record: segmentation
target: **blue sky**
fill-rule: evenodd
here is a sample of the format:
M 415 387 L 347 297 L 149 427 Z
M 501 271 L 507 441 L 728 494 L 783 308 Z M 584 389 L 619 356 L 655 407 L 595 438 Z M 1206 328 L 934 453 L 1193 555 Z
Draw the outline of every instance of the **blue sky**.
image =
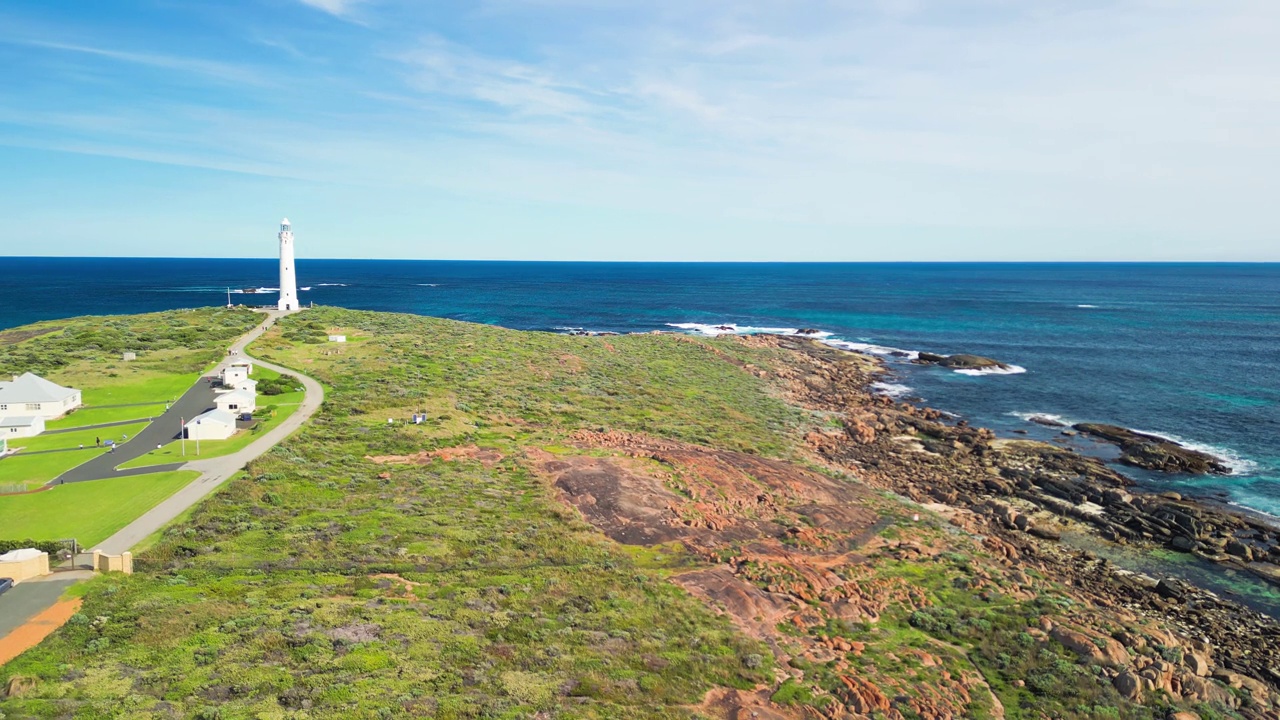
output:
M 115 0 L 111 2 L 8 0 L 0 8 L 0 255 L 271 256 L 279 217 L 291 217 L 302 256 L 503 259 L 669 260 L 1280 260 L 1280 4 L 1272 0 L 811 0 L 480 0 L 472 3 L 383 0 Z

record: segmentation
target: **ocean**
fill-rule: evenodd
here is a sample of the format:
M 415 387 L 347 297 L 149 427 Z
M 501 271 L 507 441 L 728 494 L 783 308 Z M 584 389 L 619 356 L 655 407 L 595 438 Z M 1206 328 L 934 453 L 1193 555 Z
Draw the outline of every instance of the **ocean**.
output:
M 721 264 L 301 260 L 297 262 L 302 301 L 351 308 L 415 313 L 528 330 L 641 332 L 667 330 L 704 334 L 735 332 L 821 330 L 826 341 L 886 356 L 892 372 L 879 387 L 884 392 L 917 399 L 1009 436 L 1016 430 L 1105 456 L 1114 450 L 1026 421 L 1034 413 L 1077 421 L 1108 422 L 1164 435 L 1225 458 L 1235 474 L 1219 477 L 1175 477 L 1125 470 L 1145 486 L 1218 499 L 1280 516 L 1280 264 Z M 235 303 L 274 304 L 276 260 L 41 258 L 0 258 L 0 328 L 75 315 L 132 313 L 226 303 L 228 287 Z M 983 354 L 1016 367 L 1002 374 L 970 374 L 914 365 L 890 351 Z

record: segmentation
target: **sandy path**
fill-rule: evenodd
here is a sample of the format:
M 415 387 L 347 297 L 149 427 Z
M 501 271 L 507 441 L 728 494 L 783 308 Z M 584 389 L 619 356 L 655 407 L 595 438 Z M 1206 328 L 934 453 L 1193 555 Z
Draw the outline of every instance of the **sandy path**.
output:
M 0 666 L 38 644 L 69 620 L 71 616 L 77 612 L 81 605 L 81 598 L 75 598 L 68 600 L 60 600 L 50 607 L 34 616 L 0 640 Z

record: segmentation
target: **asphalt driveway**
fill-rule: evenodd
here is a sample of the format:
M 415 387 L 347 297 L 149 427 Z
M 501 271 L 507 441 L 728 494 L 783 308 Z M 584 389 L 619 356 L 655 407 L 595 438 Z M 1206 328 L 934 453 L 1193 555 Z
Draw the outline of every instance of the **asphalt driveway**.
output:
M 115 468 L 179 437 L 182 421 L 190 419 L 214 407 L 215 390 L 209 376 L 201 378 L 166 411 L 140 432 L 117 446 L 114 452 L 102 451 L 100 455 L 64 473 L 53 481 L 54 485 L 141 474 L 136 470 L 115 471 Z M 104 431 L 104 439 L 111 439 L 120 442 L 121 437 Z M 149 467 L 141 472 L 148 473 L 171 468 Z

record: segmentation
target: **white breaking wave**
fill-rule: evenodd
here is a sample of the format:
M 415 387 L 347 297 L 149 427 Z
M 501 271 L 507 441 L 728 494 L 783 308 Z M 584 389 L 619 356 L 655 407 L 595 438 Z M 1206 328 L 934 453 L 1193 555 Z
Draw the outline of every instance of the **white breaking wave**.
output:
M 760 327 L 752 326 L 740 326 L 734 323 L 707 324 L 699 323 L 667 323 L 668 326 L 709 336 L 765 334 L 792 335 L 821 339 L 830 337 L 833 333 L 822 331 L 807 333 L 801 333 L 799 328 Z
M 1093 308 L 1097 308 L 1098 306 L 1097 305 L 1089 304 L 1079 304 L 1075 306 L 1078 308 L 1084 308 L 1088 309 Z
M 422 287 L 437 287 L 440 285 L 436 283 L 420 283 L 416 285 Z
M 1188 449 L 1204 453 L 1212 456 L 1219 460 L 1230 469 L 1232 475 L 1250 474 L 1257 469 L 1257 462 L 1241 457 L 1235 450 L 1187 440 L 1172 434 L 1143 430 L 1133 428 L 1134 432 L 1140 433 L 1156 437 L 1176 443 Z
M 1026 373 L 1026 369 L 1020 366 L 1014 365 L 1009 365 L 1004 367 L 957 369 L 953 371 L 960 374 L 972 376 L 999 375 L 1009 375 Z
M 317 286 L 324 287 L 348 287 L 348 284 L 342 283 L 317 283 L 316 287 Z
M 861 342 L 853 342 L 842 340 L 825 340 L 824 342 L 830 346 L 845 350 L 876 355 L 897 357 L 907 360 L 914 360 L 919 358 L 919 352 Z
M 909 386 L 903 384 L 884 382 L 874 382 L 870 384 L 870 388 L 879 394 L 893 398 L 897 398 L 905 396 L 911 393 L 914 389 Z
M 1052 413 L 1036 412 L 1020 412 L 1015 411 L 1007 413 L 1007 415 L 1019 418 L 1028 422 L 1034 422 L 1037 418 L 1052 422 L 1058 423 L 1066 427 L 1076 424 L 1076 421 L 1061 415 Z

